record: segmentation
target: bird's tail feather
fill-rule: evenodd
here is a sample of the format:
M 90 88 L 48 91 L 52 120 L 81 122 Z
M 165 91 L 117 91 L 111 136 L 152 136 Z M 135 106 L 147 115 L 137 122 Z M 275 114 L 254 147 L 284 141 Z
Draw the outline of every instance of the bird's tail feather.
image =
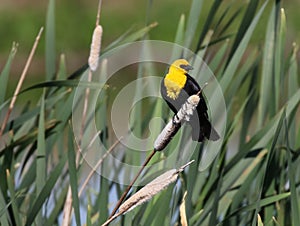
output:
M 200 118 L 200 125 L 191 124 L 192 128 L 192 139 L 195 141 L 201 142 L 205 140 L 206 139 L 213 141 L 215 141 L 219 139 L 220 137 L 217 131 L 213 128 L 211 124 L 205 116 Z

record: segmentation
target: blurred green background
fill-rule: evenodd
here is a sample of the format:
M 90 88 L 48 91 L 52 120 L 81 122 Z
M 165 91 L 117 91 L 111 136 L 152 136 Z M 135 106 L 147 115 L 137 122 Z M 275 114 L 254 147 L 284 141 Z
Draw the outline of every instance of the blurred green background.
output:
M 176 0 L 154 1 L 149 6 L 149 1 L 132 0 L 122 1 L 111 0 L 107 1 L 103 0 L 102 4 L 101 19 L 101 24 L 104 28 L 103 43 L 104 47 L 128 30 L 135 30 L 141 28 L 147 23 L 158 22 L 158 26 L 150 32 L 149 39 L 163 40 L 172 42 L 175 36 L 177 26 L 181 13 L 187 14 L 191 4 L 191 0 Z M 11 74 L 15 79 L 19 77 L 33 43 L 35 37 L 40 27 L 45 25 L 45 20 L 48 1 L 26 0 L 19 1 L 1 0 L 0 9 L 0 70 L 2 69 L 6 61 L 13 42 L 19 43 L 18 51 L 13 63 Z M 56 1 L 56 49 L 57 56 L 64 53 L 66 57 L 67 67 L 68 74 L 73 72 L 87 61 L 91 36 L 95 22 L 95 7 L 99 1 L 79 1 L 63 0 L 61 1 Z M 300 44 L 300 16 L 299 12 L 300 4 L 300 0 L 287 0 L 282 3 L 286 12 L 288 33 L 286 43 L 290 44 L 294 41 Z M 45 71 L 44 60 L 44 40 L 45 36 L 44 33 L 29 71 L 30 76 L 25 82 L 25 87 L 30 77 L 31 85 L 33 80 L 43 80 Z M 257 44 L 264 41 L 264 35 L 265 23 L 262 22 L 257 28 L 259 30 L 251 40 Z M 208 10 L 211 7 L 212 1 L 207 1 L 201 14 L 202 19 L 199 24 L 199 34 L 204 23 L 204 18 L 207 18 Z M 242 1 L 224 1 L 228 3 L 233 3 L 232 7 L 243 7 L 243 11 L 239 15 L 241 19 L 247 4 Z M 234 33 L 239 24 L 233 24 L 230 31 Z M 268 13 L 265 13 L 261 21 L 266 21 Z M 11 81 L 13 85 L 16 82 Z
M 193 38 L 191 49 L 195 51 L 198 39 L 205 45 L 201 37 L 208 36 L 210 28 L 216 30 L 208 42 L 219 42 L 200 52 L 220 82 L 223 91 L 227 109 L 227 125 L 221 150 L 211 165 L 200 174 L 201 154 L 205 145 L 201 145 L 192 158 L 198 160 L 181 179 L 181 188 L 169 189 L 133 213 L 123 217 L 124 225 L 157 225 L 164 218 L 166 222 L 180 222 L 173 210 L 178 209 L 183 191 L 189 191 L 186 206 L 191 225 L 209 225 L 215 226 L 217 222 L 228 221 L 227 225 L 248 225 L 251 220 L 255 226 L 258 212 L 266 223 L 276 218 L 280 223 L 275 225 L 300 225 L 299 211 L 300 155 L 299 105 L 300 101 L 298 51 L 292 43 L 300 44 L 299 0 L 287 1 L 269 1 L 267 5 L 263 0 L 240 1 L 202 0 L 193 0 L 196 9 L 202 8 L 198 25 L 198 14 L 191 10 L 191 18 L 196 19 L 197 28 L 192 26 L 193 20 L 188 17 L 192 1 L 175 0 L 157 1 L 145 1 L 131 0 L 127 1 L 103 0 L 100 23 L 103 27 L 102 50 L 123 34 L 131 34 L 154 22 L 159 23 L 155 28 L 141 32 L 128 40 L 133 41 L 146 34 L 146 38 L 173 42 L 177 33 L 177 43 Z M 77 190 L 85 178 L 84 163 L 75 163 L 75 153 L 78 149 L 72 133 L 74 124 L 70 124 L 75 89 L 70 88 L 77 80 L 56 81 L 65 78 L 87 62 L 92 34 L 94 28 L 98 1 L 53 0 L 56 16 L 50 14 L 48 21 L 49 25 L 55 19 L 55 35 L 47 40 L 48 50 L 55 40 L 55 58 L 49 50 L 45 55 L 45 31 L 21 89 L 46 80 L 55 83 L 58 87 L 52 87 L 47 83 L 39 83 L 39 89 L 32 89 L 18 96 L 17 104 L 8 123 L 4 123 L 4 137 L 0 154 L 0 177 L 8 180 L 0 180 L 0 225 L 21 225 L 18 221 L 34 222 L 38 225 L 60 225 L 64 207 L 70 205 L 70 186 L 72 191 L 74 214 L 72 218 L 73 223 L 95 221 L 97 225 L 107 219 L 111 207 L 115 202 L 112 197 L 120 197 L 125 187 L 95 174 L 94 184 L 86 189 L 89 194 L 78 201 Z M 0 72 L 7 60 L 13 42 L 19 43 L 18 51 L 12 63 L 11 71 L 3 74 L 9 77 L 8 88 L 6 81 L 0 83 L 0 97 L 8 103 L 21 73 L 40 27 L 45 26 L 48 1 L 16 1 L 2 0 L 0 6 Z M 140 137 L 146 135 L 152 117 L 165 117 L 166 103 L 150 100 L 151 111 L 138 105 L 132 113 L 132 125 L 138 125 L 132 131 Z M 110 102 L 116 88 L 109 83 L 110 87 L 100 100 L 96 113 L 100 131 L 105 131 L 101 139 L 108 147 L 112 147 L 114 139 L 109 119 L 101 116 L 110 111 Z M 143 157 L 120 145 L 118 150 L 126 164 L 140 165 Z M 173 142 L 177 140 L 184 147 L 190 139 L 187 132 L 185 138 L 177 137 L 164 153 L 157 157 L 155 161 L 163 161 L 176 145 L 176 154 L 181 155 L 181 148 Z M 136 64 L 121 71 L 132 76 L 114 77 L 120 83 L 125 83 L 138 74 Z M 64 63 L 57 67 L 52 62 L 52 58 L 58 64 L 61 53 L 65 55 L 67 73 L 64 73 Z M 62 71 L 60 77 L 50 78 L 57 68 Z M 82 140 L 90 141 L 90 133 L 82 133 Z M 212 18 L 208 24 L 208 29 L 203 28 L 207 18 Z M 137 95 L 142 92 L 143 86 L 137 86 Z M 285 33 L 284 14 L 287 19 L 287 32 Z M 44 214 L 41 207 L 45 207 L 51 215 Z M 182 13 L 187 16 L 178 26 Z M 165 65 L 161 69 L 158 73 L 162 77 Z M 193 28 L 186 34 L 185 26 Z M 0 111 L 4 115 L 6 105 L 1 103 L 4 110 Z M 121 176 L 117 169 L 113 176 Z M 86 220 L 79 220 L 83 215 L 87 215 Z M 284 7 L 285 13 L 281 12 L 279 7 Z M 48 62 L 47 78 L 45 62 Z M 158 134 L 162 125 L 157 125 Z M 108 168 L 104 160 L 103 169 Z M 214 1 L 219 7 L 212 7 Z M 82 126 L 86 122 L 82 116 Z M 68 168 L 63 167 L 68 160 Z M 228 43 L 223 37 L 230 38 Z M 124 179 L 130 174 L 124 173 Z M 85 144 L 79 145 L 84 150 Z M 245 28 L 250 25 L 248 33 Z M 232 16 L 239 12 L 238 17 Z M 53 209 L 49 209 L 54 202 Z M 51 64 L 49 73 L 49 60 Z M 212 12 L 212 17 L 207 16 Z

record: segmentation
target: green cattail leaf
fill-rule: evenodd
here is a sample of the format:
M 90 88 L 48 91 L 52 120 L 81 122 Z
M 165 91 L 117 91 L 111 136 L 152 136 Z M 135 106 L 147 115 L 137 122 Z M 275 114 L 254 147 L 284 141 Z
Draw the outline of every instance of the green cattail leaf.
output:
M 210 11 L 206 19 L 200 36 L 195 51 L 197 54 L 200 50 L 203 43 L 205 47 L 205 45 L 204 40 L 208 38 L 207 37 L 211 36 L 211 34 L 209 34 L 210 27 L 213 21 L 213 18 L 217 15 L 217 11 L 222 2 L 221 0 L 215 0 L 213 3 L 213 4 L 210 9 Z
M 233 57 L 236 52 L 237 52 L 241 42 L 245 39 L 247 33 L 251 25 L 256 19 L 255 13 L 258 6 L 259 2 L 258 0 L 250 0 L 247 9 L 242 20 L 238 29 L 238 31 L 231 49 L 231 51 L 229 54 L 227 64 L 229 63 L 229 62 Z M 264 5 L 261 9 L 265 6 L 267 2 L 266 1 Z
M 274 79 L 275 105 L 275 111 L 279 110 L 280 97 L 282 94 L 281 92 L 284 88 L 282 84 L 283 79 L 284 65 L 285 64 L 281 63 L 285 61 L 284 53 L 285 49 L 286 31 L 286 19 L 285 15 L 284 10 L 282 7 L 280 10 L 278 6 L 277 9 L 277 17 L 279 21 L 275 26 L 276 26 L 275 35 L 275 46 L 274 53 L 275 51 L 274 62 Z
M 67 157 L 63 157 L 52 172 L 50 172 L 48 180 L 47 179 L 46 183 L 36 199 L 35 200 L 27 215 L 27 219 L 25 225 L 28 226 L 32 225 L 33 222 L 37 214 L 40 210 L 45 201 L 50 195 L 54 186 L 58 179 L 62 174 L 63 166 L 64 168 Z
M 21 220 L 19 212 L 20 211 L 16 201 L 16 195 L 15 191 L 16 189 L 14 183 L 15 185 L 15 183 L 10 171 L 8 170 L 6 170 L 7 183 L 9 194 L 10 192 L 10 197 L 12 201 L 11 203 L 12 207 L 13 215 L 15 221 L 17 225 L 21 225 Z
M 61 213 L 62 208 L 63 210 L 63 204 L 64 206 L 65 202 L 66 197 L 69 187 L 67 183 L 61 190 L 61 191 L 56 201 L 54 208 L 51 213 L 49 217 L 48 217 L 44 223 L 44 226 L 53 226 L 55 222 L 56 222 L 58 218 Z
M 260 89 L 260 96 L 258 104 L 258 119 L 257 128 L 261 128 L 267 118 L 268 114 L 271 118 L 273 116 L 275 109 L 275 97 L 272 91 L 274 88 L 273 66 L 275 42 L 275 6 L 273 6 L 269 19 L 266 33 L 265 44 L 263 55 L 263 60 L 261 80 Z
M 186 28 L 184 45 L 186 48 L 190 48 L 191 46 L 192 41 L 195 34 L 196 30 L 199 20 L 202 7 L 204 1 L 202 0 L 193 0 L 191 5 L 188 19 L 187 24 L 187 28 Z
M 278 195 L 274 195 L 270 197 L 266 198 L 260 200 L 259 206 L 260 208 L 271 204 L 281 200 L 284 199 L 288 198 L 290 196 L 290 192 L 286 192 L 288 193 L 282 193 Z M 257 203 L 253 203 L 253 204 L 248 205 L 244 207 L 242 207 L 237 210 L 233 213 L 228 216 L 228 218 L 232 216 L 236 213 L 238 212 L 239 213 L 250 211 L 251 211 L 257 208 L 256 207 Z
M 299 201 L 299 194 L 297 190 L 297 186 L 295 178 L 296 172 L 296 168 L 298 165 L 292 162 L 292 153 L 290 148 L 289 139 L 289 135 L 287 123 L 287 120 L 285 120 L 285 128 L 287 153 L 288 171 L 289 185 L 291 193 L 290 201 L 291 203 L 291 216 L 292 224 L 295 225 L 299 225 L 300 223 L 299 208 L 300 210 L 298 199 Z
M 7 89 L 8 85 L 8 79 L 12 63 L 15 55 L 17 51 L 17 48 L 18 44 L 14 43 L 13 44 L 11 51 L 9 55 L 6 63 L 0 75 L 0 103 L 2 103 L 4 102 Z
M 55 32 L 55 0 L 50 0 L 48 6 L 48 8 L 46 18 L 46 24 L 45 28 L 46 42 L 45 48 L 46 56 L 46 80 L 50 81 L 55 74 L 56 70 L 56 59 Z
M 223 60 L 226 53 L 227 47 L 228 49 L 229 40 L 227 39 L 223 45 L 218 49 L 216 54 L 213 58 L 211 62 L 209 64 L 210 69 L 212 70 L 217 77 L 219 77 L 217 71 L 217 70 L 219 67 L 221 72 L 223 70 L 221 69 L 225 66 L 225 62 Z
M 288 75 L 287 73 L 288 79 L 288 98 L 290 98 L 296 93 L 299 88 L 298 79 L 298 72 L 297 57 L 298 47 L 295 43 L 294 45 L 293 52 L 289 62 Z M 289 122 L 291 125 L 289 129 L 289 139 L 291 147 L 295 148 L 300 146 L 300 142 L 299 137 L 297 140 L 297 130 L 295 114 L 294 113 L 289 120 Z M 300 132 L 299 135 L 300 137 Z
M 45 130 L 46 132 L 45 125 L 45 113 L 44 115 L 45 109 L 45 102 L 44 104 L 45 91 L 44 91 L 42 96 L 41 103 L 39 119 L 38 133 L 37 144 L 37 149 L 36 170 L 36 196 L 38 196 L 42 190 L 45 185 L 46 179 L 47 162 L 46 159 L 46 149 Z M 42 208 L 41 208 L 36 218 L 36 224 L 39 225 L 43 224 L 42 215 Z
M 185 22 L 185 16 L 186 15 L 182 14 L 179 21 L 177 28 L 176 34 L 175 36 L 174 43 L 175 43 L 179 45 L 183 45 L 184 40 Z M 182 54 L 179 50 L 178 48 L 174 48 L 170 59 L 170 64 L 176 59 L 180 58 Z
M 267 2 L 265 2 L 262 6 L 259 11 L 255 17 L 252 21 L 246 32 L 241 40 L 232 57 L 228 58 L 230 60 L 224 72 L 223 76 L 220 81 L 220 84 L 224 93 L 227 89 L 231 82 L 240 62 L 249 42 L 255 28 L 266 6 Z
M 69 129 L 68 144 L 68 163 L 69 167 L 70 183 L 72 194 L 72 205 L 74 209 L 76 223 L 77 225 L 81 225 L 80 214 L 80 207 L 78 193 L 78 184 L 77 186 L 78 181 L 77 176 L 78 173 L 76 165 L 76 159 L 75 155 L 76 151 L 80 151 L 74 148 L 73 141 L 73 134 L 71 128 Z
M 10 225 L 9 222 L 10 219 L 8 209 L 8 205 L 10 204 L 6 204 L 6 202 L 2 193 L 2 190 L 0 190 L 0 224 L 4 226 L 8 226 Z

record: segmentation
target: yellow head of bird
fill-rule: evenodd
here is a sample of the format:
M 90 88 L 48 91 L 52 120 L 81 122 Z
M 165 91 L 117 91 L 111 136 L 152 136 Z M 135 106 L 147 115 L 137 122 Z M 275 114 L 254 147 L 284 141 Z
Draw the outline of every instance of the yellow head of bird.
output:
M 186 74 L 190 69 L 191 71 L 192 67 L 185 59 L 178 59 L 172 63 L 170 67 L 167 75 L 165 76 L 164 83 L 167 92 L 167 96 L 175 100 L 178 96 L 185 84 L 187 79 Z
M 179 59 L 177 60 L 176 60 L 172 63 L 170 67 L 169 72 L 174 71 L 178 71 L 178 70 L 184 73 L 186 73 L 193 69 L 193 67 L 189 64 L 187 60 L 183 59 Z

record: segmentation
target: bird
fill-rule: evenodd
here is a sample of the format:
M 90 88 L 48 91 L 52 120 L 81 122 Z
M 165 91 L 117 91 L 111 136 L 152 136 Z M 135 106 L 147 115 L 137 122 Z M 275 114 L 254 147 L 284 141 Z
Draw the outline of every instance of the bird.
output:
M 200 100 L 193 114 L 188 122 L 192 128 L 192 140 L 202 142 L 206 140 L 217 141 L 220 137 L 218 133 L 215 129 L 210 123 L 207 111 L 208 110 L 204 96 L 198 83 L 193 77 L 189 75 L 189 71 L 193 69 L 193 68 L 186 59 L 177 59 L 172 63 L 168 69 L 168 71 L 161 81 L 161 95 L 168 105 L 171 110 L 176 114 L 181 107 L 185 103 L 189 96 L 196 94 L 199 94 Z

